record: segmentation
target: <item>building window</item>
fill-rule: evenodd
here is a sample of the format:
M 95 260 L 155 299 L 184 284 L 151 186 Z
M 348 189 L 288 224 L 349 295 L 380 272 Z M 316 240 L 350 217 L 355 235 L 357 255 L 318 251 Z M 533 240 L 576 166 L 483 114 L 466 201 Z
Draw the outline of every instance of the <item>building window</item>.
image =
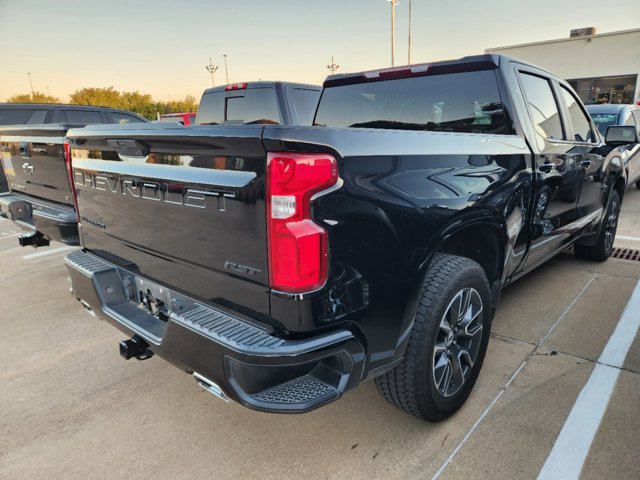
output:
M 580 97 L 585 104 L 598 104 L 602 103 L 623 104 L 633 104 L 637 81 L 637 75 L 629 75 L 627 76 L 619 76 L 579 79 L 572 79 L 568 81 Z

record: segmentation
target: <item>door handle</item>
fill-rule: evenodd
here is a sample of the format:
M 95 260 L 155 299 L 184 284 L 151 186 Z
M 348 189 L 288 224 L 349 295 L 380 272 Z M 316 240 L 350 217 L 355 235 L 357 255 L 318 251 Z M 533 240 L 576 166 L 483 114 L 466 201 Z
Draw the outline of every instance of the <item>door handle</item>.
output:
M 590 161 L 592 160 L 586 159 L 579 162 L 579 166 L 585 168 L 589 168 L 592 164 L 594 162 Z

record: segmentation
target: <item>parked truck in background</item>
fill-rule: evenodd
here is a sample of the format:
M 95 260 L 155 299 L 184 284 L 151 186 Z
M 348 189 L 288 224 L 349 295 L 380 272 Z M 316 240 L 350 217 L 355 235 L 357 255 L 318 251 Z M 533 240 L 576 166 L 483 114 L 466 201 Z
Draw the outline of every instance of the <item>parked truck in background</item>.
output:
M 0 210 L 28 233 L 18 239 L 21 245 L 46 246 L 53 239 L 69 245 L 78 245 L 77 220 L 67 173 L 64 167 L 64 151 L 63 140 L 69 125 L 78 126 L 85 124 L 116 123 L 120 124 L 148 122 L 134 113 L 105 108 L 71 105 L 8 104 L 0 106 L 0 125 L 24 123 L 28 126 L 0 126 L 0 140 L 4 169 L 9 176 L 10 194 L 0 196 Z M 318 86 L 285 82 L 251 82 L 211 88 L 204 92 L 199 107 L 200 123 L 215 124 L 245 124 L 258 123 L 281 124 L 310 124 L 320 90 Z M 185 121 L 181 116 L 168 122 Z
M 119 345 L 124 358 L 149 358 L 156 353 L 194 376 L 209 392 L 260 411 L 304 412 L 329 403 L 367 379 L 374 379 L 385 399 L 413 416 L 432 421 L 446 419 L 463 404 L 477 380 L 487 348 L 492 318 L 503 288 L 572 245 L 577 256 L 602 261 L 610 255 L 626 183 L 625 171 L 614 149 L 629 134 L 624 127 L 611 127 L 604 142 L 570 85 L 545 70 L 499 55 L 484 55 L 452 61 L 333 76 L 326 79 L 312 126 L 221 125 L 226 119 L 198 112 L 198 126 L 173 128 L 160 124 L 89 127 L 70 131 L 71 175 L 75 190 L 83 248 L 65 257 L 75 296 L 85 308 L 125 332 L 129 338 Z
M 145 123 L 146 119 L 132 112 L 102 107 L 56 104 L 9 104 L 0 104 L 0 142 L 2 167 L 7 180 L 9 193 L 0 196 L 0 211 L 27 233 L 18 239 L 21 246 L 47 246 L 52 239 L 69 245 L 77 245 L 79 241 L 76 214 L 73 203 L 70 181 L 65 166 L 66 150 L 64 138 L 68 129 L 89 124 L 122 124 Z

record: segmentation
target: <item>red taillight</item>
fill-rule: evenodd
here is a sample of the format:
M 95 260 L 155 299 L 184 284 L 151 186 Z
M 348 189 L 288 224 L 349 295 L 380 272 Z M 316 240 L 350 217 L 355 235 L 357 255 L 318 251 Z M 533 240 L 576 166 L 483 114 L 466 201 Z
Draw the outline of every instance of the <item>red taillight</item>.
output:
M 233 84 L 230 84 L 225 86 L 225 91 L 236 90 L 246 89 L 247 87 L 247 83 L 237 83 Z
M 69 143 L 65 141 L 63 145 L 64 153 L 64 160 L 69 182 L 77 217 L 79 223 L 80 219 L 77 201 L 77 195 L 75 187 L 73 175 L 72 166 L 71 152 Z
M 335 185 L 338 179 L 337 161 L 329 154 L 319 154 L 269 153 L 267 161 L 267 207 L 268 229 L 268 250 L 271 288 L 282 291 L 296 293 L 314 290 L 322 286 L 326 280 L 328 268 L 328 250 L 327 233 L 322 227 L 311 220 L 310 213 L 310 200 L 312 195 Z

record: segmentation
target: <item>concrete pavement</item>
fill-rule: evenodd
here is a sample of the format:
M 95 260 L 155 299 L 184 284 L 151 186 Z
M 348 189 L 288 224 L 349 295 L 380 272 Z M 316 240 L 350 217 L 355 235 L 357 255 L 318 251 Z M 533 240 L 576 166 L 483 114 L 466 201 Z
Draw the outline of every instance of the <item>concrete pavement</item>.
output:
M 0 220 L 0 285 L 2 313 L 0 347 L 0 479 L 186 478 L 433 478 L 536 478 L 610 337 L 640 276 L 640 263 L 613 259 L 601 264 L 578 260 L 565 253 L 506 289 L 493 324 L 493 334 L 481 376 L 469 400 L 452 419 L 438 424 L 422 423 L 385 403 L 369 381 L 337 402 L 309 414 L 284 416 L 254 412 L 234 404 L 227 404 L 198 389 L 192 378 L 158 358 L 143 362 L 121 360 L 117 344 L 124 337 L 116 329 L 88 315 L 70 295 L 62 258 L 68 252 L 59 245 L 37 250 L 16 248 L 16 229 L 7 220 Z M 640 425 L 640 339 L 635 339 L 582 470 L 582 478 L 640 478 L 640 463 L 635 442 Z M 630 237 L 640 237 L 640 225 L 632 223 L 640 216 L 640 191 L 629 190 L 624 202 L 621 229 Z

